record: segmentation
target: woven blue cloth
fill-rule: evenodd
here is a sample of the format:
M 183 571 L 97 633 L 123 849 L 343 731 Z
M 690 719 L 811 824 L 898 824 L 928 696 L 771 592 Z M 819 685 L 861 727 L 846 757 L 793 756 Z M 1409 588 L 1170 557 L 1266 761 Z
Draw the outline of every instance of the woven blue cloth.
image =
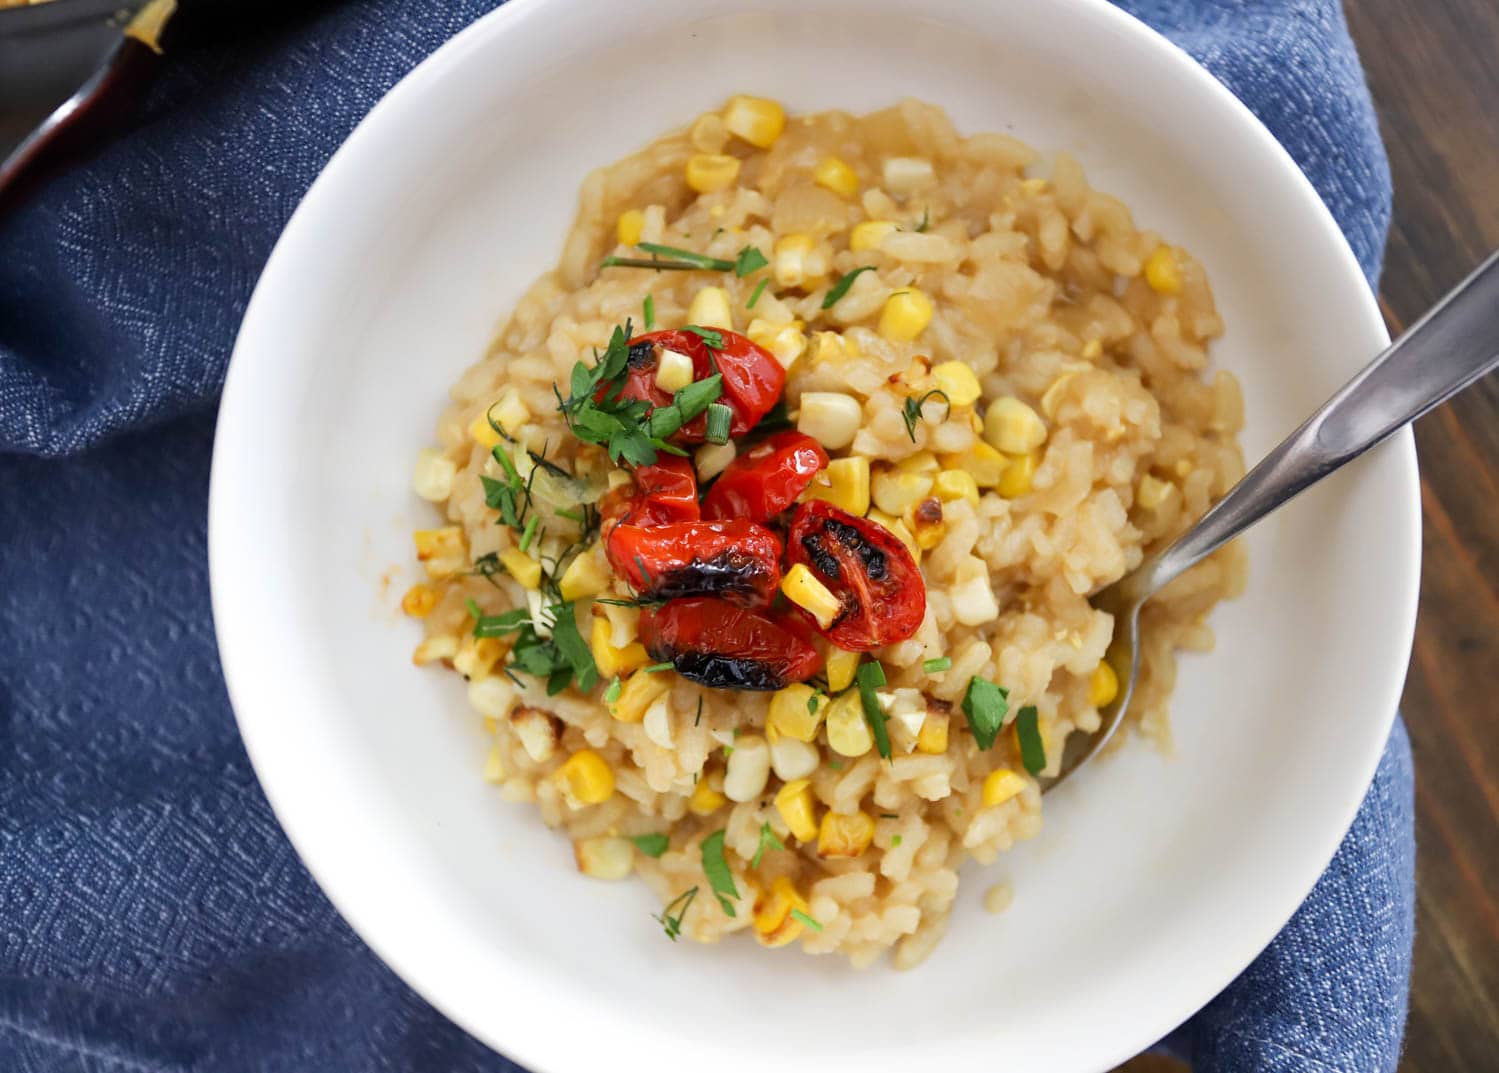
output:
M 209 613 L 205 555 L 205 504 L 215 402 L 241 312 L 275 238 L 308 184 L 353 125 L 404 72 L 492 4 L 481 0 L 396 0 L 281 6 L 261 0 L 231 26 L 203 30 L 174 52 L 133 127 L 0 228 L 0 1070 L 30 1073 L 489 1071 L 513 1069 L 416 998 L 352 934 L 315 887 L 276 825 L 245 758 L 220 679 Z M 1413 916 L 1412 774 L 1408 740 L 1398 724 L 1371 791 L 1333 864 L 1287 929 L 1238 981 L 1166 1041 L 1202 1073 L 1394 1069 L 1406 1010 Z M 1363 78 L 1335 0 L 1136 0 L 1124 5 L 1180 42 L 1261 116 L 1310 175 L 1342 225 L 1371 280 L 1376 277 L 1390 209 L 1390 182 Z

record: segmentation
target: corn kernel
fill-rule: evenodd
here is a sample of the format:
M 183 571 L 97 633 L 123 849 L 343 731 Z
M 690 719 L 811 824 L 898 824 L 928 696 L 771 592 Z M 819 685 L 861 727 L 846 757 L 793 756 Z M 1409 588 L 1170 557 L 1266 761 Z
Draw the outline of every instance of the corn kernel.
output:
M 797 563 L 787 572 L 781 582 L 781 590 L 791 602 L 804 609 L 812 615 L 821 629 L 828 629 L 843 608 L 839 600 L 804 564 Z
M 820 824 L 817 847 L 818 856 L 824 858 L 840 857 L 849 858 L 860 856 L 871 844 L 875 827 L 874 820 L 862 811 L 847 815 L 829 811 L 824 815 Z
M 994 807 L 1012 799 L 1025 789 L 1027 779 L 1008 768 L 998 768 L 987 775 L 982 785 L 981 798 L 983 807 Z
M 706 816 L 711 814 L 728 803 L 727 797 L 712 786 L 706 777 L 700 777 L 688 800 L 688 809 L 693 815 Z
M 575 556 L 564 571 L 559 581 L 560 594 L 565 602 L 572 602 L 601 594 L 609 589 L 612 579 L 612 573 L 598 555 L 590 549 Z
M 904 544 L 912 556 L 914 561 L 919 565 L 922 557 L 922 549 L 903 520 L 878 509 L 873 509 L 865 516 L 870 520 L 882 526 Z
M 836 331 L 821 331 L 813 334 L 809 343 L 808 354 L 809 361 L 817 363 L 826 362 L 838 362 L 857 357 L 860 352 L 856 342 Z
M 424 618 L 433 610 L 439 600 L 439 594 L 437 590 L 425 584 L 417 583 L 410 588 L 404 595 L 401 602 L 401 607 L 404 613 L 415 618 Z
M 793 837 L 802 842 L 808 842 L 817 837 L 818 831 L 815 815 L 815 807 L 809 781 L 805 779 L 798 779 L 784 784 L 775 795 L 774 805 Z
M 539 590 L 541 577 L 541 564 L 517 548 L 510 548 L 498 554 L 499 560 L 511 576 L 526 589 L 534 591 Z
M 519 428 L 530 420 L 530 411 L 514 388 L 508 388 L 488 411 L 488 418 L 493 420 L 507 435 L 514 436 Z
M 797 910 L 806 915 L 809 911 L 808 904 L 797 891 L 789 877 L 779 876 L 772 882 L 770 891 L 756 899 L 753 911 L 753 925 L 758 941 L 764 946 L 773 948 L 787 945 L 802 934 L 806 927 L 791 911 Z
M 438 450 L 431 448 L 424 448 L 419 452 L 416 464 L 413 469 L 412 486 L 418 496 L 431 502 L 441 502 L 450 496 L 454 479 L 457 473 L 457 465 Z
M 851 198 L 858 192 L 859 184 L 857 176 L 848 164 L 836 156 L 829 156 L 820 161 L 813 170 L 813 178 L 816 183 L 846 198 Z
M 656 387 L 670 395 L 693 383 L 694 371 L 692 359 L 686 355 L 669 349 L 663 349 L 659 357 L 655 380 Z M 694 299 L 694 309 L 697 303 Z
M 947 528 L 941 501 L 934 497 L 926 497 L 910 505 L 905 512 L 904 521 L 918 548 L 924 551 L 933 549 L 945 538 Z
M 980 489 L 999 487 L 1008 461 L 1003 454 L 988 443 L 977 441 L 964 452 L 942 455 L 940 459 L 942 468 L 963 470 L 971 475 Z
M 998 487 L 1000 495 L 1008 499 L 1014 499 L 1029 494 L 1032 488 L 1034 475 L 1039 461 L 1039 453 L 1034 452 L 1009 459 L 1007 463 Z
M 486 782 L 497 784 L 503 781 L 505 777 L 505 770 L 502 752 L 498 745 L 492 745 L 487 754 L 482 776 Z
M 1095 708 L 1103 708 L 1112 702 L 1118 694 L 1119 686 L 1117 674 L 1108 662 L 1102 660 L 1090 675 L 1089 682 L 1089 703 Z
M 981 388 L 977 378 L 971 367 L 965 363 L 957 361 L 949 361 L 937 365 L 931 371 L 939 389 L 946 395 L 948 403 L 953 407 L 959 407 L 971 405 L 981 397 Z
M 942 501 L 966 500 L 976 507 L 980 498 L 977 483 L 971 474 L 965 470 L 941 470 L 934 479 L 933 491 Z
M 802 393 L 797 424 L 797 430 L 815 439 L 829 450 L 841 449 L 851 444 L 862 422 L 862 408 L 855 397 L 839 392 L 809 392 Z
M 453 660 L 454 669 L 460 674 L 471 681 L 480 681 L 488 677 L 498 661 L 508 650 L 508 644 L 497 638 L 475 638 L 469 635 L 461 642 L 459 651 Z
M 828 653 L 825 668 L 829 693 L 840 693 L 852 684 L 861 657 L 859 653 L 835 648 Z
M 885 238 L 898 230 L 898 225 L 891 221 L 878 220 L 880 221 L 865 221 L 855 226 L 850 233 L 849 248 L 852 252 L 860 252 L 879 248 Z
M 500 433 L 491 425 L 487 412 L 480 412 L 470 423 L 467 429 L 468 435 L 473 441 L 486 450 L 490 450 L 502 440 Z
M 950 716 L 944 713 L 929 711 L 917 736 L 916 749 L 923 754 L 938 755 L 947 752 Z
M 778 102 L 769 99 L 743 95 L 736 95 L 729 100 L 722 114 L 724 124 L 729 132 L 760 149 L 769 148 L 782 134 L 786 125 L 786 116 L 783 108 Z
M 734 184 L 738 177 L 741 165 L 737 158 L 723 154 L 711 154 L 697 153 L 687 159 L 685 177 L 688 187 L 699 193 L 712 193 L 726 188 Z
M 1180 293 L 1182 286 L 1181 272 L 1175 251 L 1170 246 L 1160 245 L 1147 259 L 1144 268 L 1145 279 L 1149 286 L 1158 293 L 1166 295 L 1174 295 Z
M 850 514 L 862 517 L 869 509 L 871 485 L 869 461 L 864 455 L 833 459 L 825 469 L 815 477 L 801 497 L 803 501 L 818 500 L 826 501 Z
M 456 525 L 433 530 L 419 530 L 414 532 L 413 536 L 417 557 L 425 566 L 429 578 L 436 579 L 451 576 L 463 570 L 467 564 L 467 544 L 462 528 Z
M 697 291 L 690 304 L 687 317 L 687 323 L 697 326 L 733 330 L 734 327 L 729 299 L 726 291 L 719 287 L 706 287 Z
M 772 353 L 783 367 L 789 371 L 794 363 L 807 350 L 807 338 L 801 327 L 801 322 L 774 323 L 758 318 L 751 321 L 745 333 L 753 342 Z
M 699 482 L 705 482 L 721 474 L 736 457 L 737 450 L 733 442 L 722 444 L 706 444 L 699 448 L 694 457 L 694 464 Z
M 438 635 L 424 639 L 414 650 L 412 660 L 415 665 L 421 666 L 431 663 L 455 658 L 460 650 L 460 638 L 450 635 Z
M 597 752 L 584 748 L 573 754 L 559 767 L 553 776 L 569 805 L 575 808 L 603 803 L 612 796 L 615 786 L 615 776 L 607 761 Z
M 670 689 L 670 681 L 666 675 L 637 670 L 623 683 L 620 695 L 610 707 L 612 716 L 621 722 L 632 723 L 641 722 L 649 705 Z
M 628 209 L 620 214 L 617 220 L 616 229 L 616 236 L 619 244 L 627 246 L 634 246 L 640 241 L 645 223 L 644 213 L 638 209 Z
M 934 482 L 934 476 L 921 473 L 904 471 L 897 469 L 883 469 L 872 477 L 871 492 L 874 503 L 888 515 L 902 516 L 907 508 L 930 495 Z
M 767 722 L 767 734 L 773 733 L 802 742 L 814 742 L 822 721 L 824 702 L 819 703 L 814 710 L 808 706 L 815 694 L 814 688 L 802 683 L 794 683 L 774 693 L 770 700 Z
M 924 293 L 914 288 L 906 288 L 891 295 L 886 301 L 882 309 L 877 330 L 882 337 L 890 341 L 909 342 L 917 338 L 930 323 L 933 313 L 932 303 Z
M 953 582 L 948 586 L 948 594 L 953 616 L 961 624 L 973 627 L 999 618 L 1000 611 L 986 563 L 976 556 L 970 555 L 955 566 Z
M 1090 338 L 1084 345 L 1081 352 L 1081 356 L 1085 359 L 1091 361 L 1095 361 L 1103 355 L 1103 345 L 1101 340 L 1097 338 Z
M 786 782 L 809 777 L 817 770 L 822 758 L 817 745 L 787 737 L 780 737 L 770 742 L 771 766 L 777 777 Z
M 612 626 L 607 618 L 601 616 L 592 618 L 590 637 L 590 647 L 600 676 L 606 679 L 626 674 L 648 664 L 650 658 L 644 647 L 638 641 L 621 648 L 611 644 Z
M 1153 510 L 1159 508 L 1177 491 L 1175 485 L 1167 481 L 1163 481 L 1147 473 L 1139 482 L 1136 502 L 1142 509 Z
M 933 166 L 928 159 L 913 157 L 893 157 L 885 160 L 882 169 L 882 179 L 885 189 L 896 196 L 903 197 L 931 184 L 935 178 Z
M 554 754 L 560 737 L 560 727 L 554 717 L 536 708 L 518 707 L 508 716 L 511 730 L 530 759 L 537 764 L 548 762 Z
M 896 463 L 896 468 L 902 472 L 935 476 L 942 467 L 936 455 L 928 450 L 921 450 L 910 455 Z
M 840 755 L 848 757 L 863 756 L 873 745 L 872 736 L 864 715 L 860 696 L 855 692 L 849 691 L 830 701 L 826 715 L 828 745 Z
M 1043 419 L 1028 405 L 1014 396 L 1005 396 L 990 405 L 984 416 L 984 438 L 990 444 L 1007 455 L 1022 455 L 1034 450 L 1047 440 L 1047 429 Z
M 779 287 L 801 287 L 826 275 L 828 266 L 825 255 L 815 253 L 815 241 L 808 235 L 797 233 L 784 236 L 777 241 L 773 250 L 772 273 Z
M 746 734 L 736 737 L 732 751 L 727 759 L 722 791 L 732 801 L 741 803 L 756 799 L 764 790 L 769 779 L 771 758 L 768 743 L 759 735 Z
M 634 862 L 634 852 L 632 844 L 628 838 L 607 836 L 574 841 L 575 861 L 580 872 L 593 878 L 608 880 L 620 880 L 632 873 Z

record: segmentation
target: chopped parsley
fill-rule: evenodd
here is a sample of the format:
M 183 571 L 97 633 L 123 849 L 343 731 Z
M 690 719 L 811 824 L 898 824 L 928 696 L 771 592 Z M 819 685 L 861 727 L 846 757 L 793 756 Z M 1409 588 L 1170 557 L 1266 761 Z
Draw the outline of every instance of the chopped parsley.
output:
M 698 892 L 698 886 L 693 887 L 679 895 L 665 906 L 660 915 L 654 915 L 653 919 L 661 923 L 668 938 L 675 942 L 680 935 L 683 920 Z
M 985 679 L 975 676 L 970 681 L 962 703 L 962 707 L 979 749 L 986 750 L 991 748 L 1008 711 L 1007 690 Z
M 1039 729 L 1037 709 L 1033 706 L 1025 706 L 1017 714 L 1015 725 L 1017 738 L 1020 746 L 1022 762 L 1027 771 L 1033 775 L 1039 774 L 1046 766 L 1045 748 Z
M 771 828 L 768 822 L 763 822 L 760 829 L 759 842 L 756 852 L 751 862 L 751 867 L 757 869 L 764 853 L 767 848 L 780 851 L 786 849 L 785 845 L 780 841 Z
M 550 638 L 542 637 L 525 609 L 517 609 L 494 616 L 482 615 L 474 601 L 468 600 L 468 609 L 475 618 L 474 637 L 501 637 L 512 633 L 516 635 L 505 670 L 510 674 L 512 669 L 546 680 L 548 695 L 555 695 L 574 683 L 580 692 L 589 692 L 597 682 L 599 674 L 590 649 L 579 634 L 571 602 L 563 602 L 546 608 L 548 616 L 553 619 Z
M 525 609 L 516 609 L 497 615 L 484 615 L 474 600 L 470 598 L 466 602 L 467 609 L 475 621 L 473 636 L 477 638 L 491 638 L 500 637 L 517 630 L 529 622 L 529 612 Z
M 653 833 L 642 835 L 630 836 L 630 841 L 645 855 L 652 858 L 658 858 L 662 856 L 669 846 L 669 837 L 663 833 Z
M 724 350 L 725 343 L 722 334 L 719 329 L 693 325 L 685 325 L 682 330 L 697 335 L 710 350 Z
M 944 672 L 948 670 L 952 667 L 952 659 L 949 657 L 942 657 L 924 661 L 922 665 L 924 672 L 928 674 L 935 674 Z
M 865 717 L 871 729 L 879 755 L 888 761 L 892 755 L 886 717 L 875 691 L 887 683 L 881 664 L 877 662 L 869 662 L 861 665 L 856 674 L 856 681 Z
M 793 908 L 790 915 L 807 927 L 816 932 L 821 932 L 823 929 L 823 925 L 805 912 L 798 908 Z
M 771 278 L 767 276 L 762 278 L 755 288 L 746 304 L 746 309 L 753 309 L 768 285 Z
M 875 266 L 861 266 L 843 275 L 828 292 L 821 303 L 821 309 L 829 309 L 845 296 L 855 279 L 863 272 L 873 270 Z
M 916 442 L 916 426 L 923 417 L 923 407 L 928 400 L 935 396 L 941 398 L 946 407 L 946 412 L 943 416 L 944 422 L 951 414 L 951 403 L 946 393 L 939 389 L 934 389 L 918 397 L 908 396 L 903 403 L 902 416 L 908 435 L 913 443 Z
M 644 299 L 642 308 L 644 325 L 647 331 L 651 331 L 654 327 L 655 319 L 654 300 L 653 295 L 647 294 Z
M 743 278 L 764 267 L 769 263 L 764 254 L 756 247 L 747 245 L 738 254 L 733 266 L 733 271 L 737 277 Z
M 725 831 L 719 830 L 709 835 L 701 844 L 702 866 L 711 888 L 725 914 L 734 918 L 736 914 L 733 898 L 737 900 L 740 896 L 725 857 L 724 845 Z

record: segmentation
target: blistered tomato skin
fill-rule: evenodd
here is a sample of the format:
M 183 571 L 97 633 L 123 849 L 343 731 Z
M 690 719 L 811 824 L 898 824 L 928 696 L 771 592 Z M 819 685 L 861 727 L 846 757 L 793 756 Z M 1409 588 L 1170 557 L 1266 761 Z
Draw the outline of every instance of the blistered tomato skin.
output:
M 702 515 L 710 519 L 745 518 L 751 521 L 763 522 L 791 506 L 829 460 L 825 450 L 815 439 L 797 431 L 786 431 L 771 436 L 736 458 L 717 479 L 703 500 Z
M 820 500 L 797 506 L 787 537 L 787 565 L 805 564 L 839 600 L 842 609 L 824 634 L 834 645 L 849 651 L 871 651 L 909 638 L 918 630 L 926 612 L 926 595 L 923 577 L 906 547 L 891 531 L 868 519 L 856 517 Z M 796 609 L 815 626 L 811 615 Z
M 639 524 L 658 524 L 683 521 L 696 521 L 701 519 L 695 470 L 689 460 L 661 453 L 654 464 L 636 467 L 634 474 L 639 493 L 644 498 L 639 517 Z
M 627 523 L 612 526 L 605 537 L 605 551 L 612 568 L 642 596 L 668 600 L 691 596 L 717 596 L 745 607 L 769 604 L 780 582 L 781 541 L 771 530 L 744 520 L 667 523 L 647 526 Z
M 640 628 L 641 640 L 654 660 L 671 662 L 680 675 L 711 688 L 762 691 L 773 691 L 814 676 L 823 662 L 801 622 L 784 613 L 742 608 L 714 598 L 677 599 L 642 614 Z
M 655 385 L 660 350 L 669 349 L 692 359 L 694 380 L 703 380 L 717 372 L 723 375 L 721 402 L 734 411 L 730 427 L 731 436 L 743 436 L 759 422 L 778 400 L 785 383 L 785 371 L 774 356 L 744 336 L 728 330 L 717 330 L 725 346 L 713 350 L 699 334 L 684 330 L 663 330 L 636 337 L 629 344 L 626 379 L 620 396 L 648 401 L 657 407 L 671 404 L 672 396 Z M 672 443 L 693 444 L 705 441 L 706 416 L 701 414 L 669 438 Z

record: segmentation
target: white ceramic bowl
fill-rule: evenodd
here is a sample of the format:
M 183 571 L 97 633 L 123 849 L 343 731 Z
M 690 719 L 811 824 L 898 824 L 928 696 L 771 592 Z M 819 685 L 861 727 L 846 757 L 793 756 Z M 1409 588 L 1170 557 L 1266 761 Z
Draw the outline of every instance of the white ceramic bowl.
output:
M 733 942 L 714 948 L 669 943 L 649 915 L 660 908 L 641 883 L 603 884 L 577 874 L 567 842 L 479 779 L 484 746 L 457 677 L 411 667 L 416 630 L 394 607 L 413 575 L 409 532 L 434 517 L 408 490 L 409 471 L 460 371 L 478 357 L 524 285 L 555 262 L 582 177 L 738 91 L 773 95 L 795 110 L 874 108 L 909 94 L 945 105 L 965 131 L 1010 130 L 1039 148 L 1075 150 L 1095 182 L 1206 263 L 1229 329 L 1214 357 L 1245 385 L 1247 454 L 1257 458 L 1382 346 L 1387 336 L 1352 254 L 1312 189 L 1267 132 L 1215 81 L 1161 38 L 1100 0 L 829 0 L 661 0 L 629 4 L 517 0 L 454 39 L 401 83 L 360 126 L 314 185 L 277 246 L 248 310 L 225 388 L 215 455 L 210 519 L 213 598 L 224 669 L 249 754 L 282 824 L 328 895 L 369 944 L 418 991 L 475 1035 L 536 1071 L 710 1069 L 716 1072 L 897 1069 L 1097 1071 L 1129 1056 L 1182 1022 L 1242 970 L 1287 920 L 1331 857 L 1370 781 L 1396 706 L 1412 635 L 1419 559 L 1417 481 L 1412 440 L 1406 433 L 1253 532 L 1249 593 L 1216 613 L 1217 652 L 1184 660 L 1174 707 L 1178 755 L 1171 761 L 1138 744 L 1049 799 L 1045 832 L 988 870 L 969 865 L 947 942 L 908 975 Z M 1015 905 L 998 919 L 980 910 L 981 892 L 998 879 L 1014 883 Z

